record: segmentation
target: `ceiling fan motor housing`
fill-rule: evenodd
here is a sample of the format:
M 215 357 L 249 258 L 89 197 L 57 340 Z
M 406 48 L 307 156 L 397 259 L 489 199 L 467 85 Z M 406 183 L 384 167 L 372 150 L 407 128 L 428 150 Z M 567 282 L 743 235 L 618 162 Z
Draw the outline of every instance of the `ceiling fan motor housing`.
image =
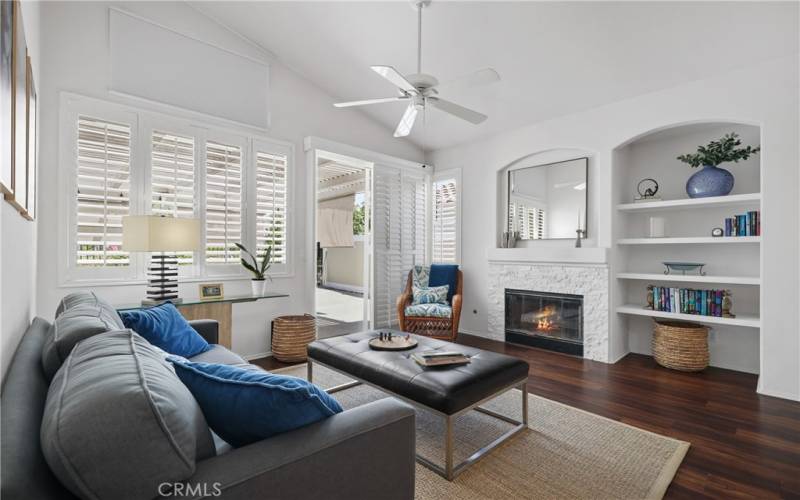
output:
M 439 83 L 438 79 L 431 75 L 423 73 L 415 73 L 404 76 L 408 81 L 424 95 L 426 91 L 433 90 Z

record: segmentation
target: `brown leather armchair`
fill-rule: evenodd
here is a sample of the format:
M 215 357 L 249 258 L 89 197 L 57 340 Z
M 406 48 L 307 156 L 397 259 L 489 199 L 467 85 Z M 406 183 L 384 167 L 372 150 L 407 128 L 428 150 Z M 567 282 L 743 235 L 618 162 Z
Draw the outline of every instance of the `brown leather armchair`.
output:
M 457 270 L 457 279 L 456 290 L 451 301 L 452 313 L 450 318 L 440 317 L 406 316 L 405 308 L 411 304 L 413 299 L 412 282 L 413 270 L 409 272 L 404 292 L 397 298 L 397 312 L 401 330 L 407 332 L 445 340 L 455 340 L 458 334 L 458 329 L 462 305 L 463 275 L 461 270 Z

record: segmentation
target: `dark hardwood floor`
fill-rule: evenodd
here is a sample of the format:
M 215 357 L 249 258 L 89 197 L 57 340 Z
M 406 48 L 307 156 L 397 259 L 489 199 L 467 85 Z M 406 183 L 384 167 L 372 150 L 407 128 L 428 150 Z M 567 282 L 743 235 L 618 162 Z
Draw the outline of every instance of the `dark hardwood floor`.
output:
M 516 356 L 530 362 L 529 392 L 644 429 L 690 442 L 691 447 L 666 494 L 666 498 L 800 498 L 800 403 L 756 394 L 757 376 L 712 367 L 700 373 L 684 373 L 661 368 L 648 356 L 630 354 L 616 364 L 610 365 L 542 350 L 507 344 L 461 333 L 459 343 Z M 268 370 L 287 365 L 270 358 L 253 361 Z

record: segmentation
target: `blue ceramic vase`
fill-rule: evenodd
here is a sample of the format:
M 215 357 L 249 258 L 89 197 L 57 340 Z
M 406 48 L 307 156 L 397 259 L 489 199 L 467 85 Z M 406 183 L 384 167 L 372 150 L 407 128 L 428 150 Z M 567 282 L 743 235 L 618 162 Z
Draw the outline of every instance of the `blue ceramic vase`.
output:
M 734 176 L 727 170 L 711 165 L 705 165 L 702 169 L 691 176 L 688 180 L 686 186 L 686 191 L 690 198 L 698 198 L 720 196 L 728 195 L 732 190 L 734 186 Z

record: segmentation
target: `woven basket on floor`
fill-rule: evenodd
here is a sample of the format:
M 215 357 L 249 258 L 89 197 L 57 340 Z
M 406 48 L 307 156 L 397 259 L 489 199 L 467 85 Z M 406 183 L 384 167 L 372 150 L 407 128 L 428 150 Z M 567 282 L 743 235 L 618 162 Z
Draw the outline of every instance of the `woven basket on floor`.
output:
M 307 357 L 307 345 L 316 339 L 316 318 L 308 314 L 303 315 L 283 316 L 275 318 L 272 323 L 272 355 L 281 362 L 298 362 L 305 361 Z
M 709 362 L 708 335 L 709 327 L 693 323 L 662 320 L 655 320 L 652 341 L 652 352 L 657 363 L 667 368 L 683 371 L 700 371 L 706 368 Z

